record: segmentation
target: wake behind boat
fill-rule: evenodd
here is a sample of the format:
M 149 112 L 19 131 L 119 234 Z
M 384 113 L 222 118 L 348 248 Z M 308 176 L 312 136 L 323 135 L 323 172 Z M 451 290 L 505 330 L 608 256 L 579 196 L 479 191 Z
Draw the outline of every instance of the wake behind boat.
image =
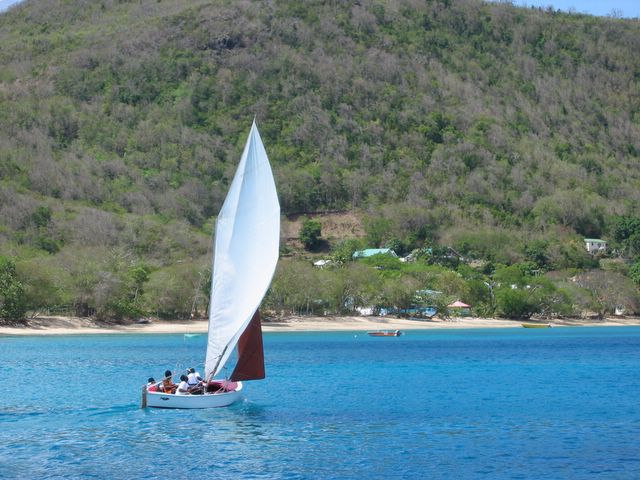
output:
M 258 308 L 266 293 L 276 268 L 279 251 L 280 223 L 280 209 L 274 179 L 265 149 L 254 121 L 234 178 L 217 219 L 214 246 L 214 255 L 205 373 L 200 394 L 178 394 L 150 391 L 145 387 L 143 391 L 143 406 L 166 408 L 206 408 L 227 406 L 239 399 L 243 388 L 242 381 L 265 378 L 264 360 L 261 323 Z M 238 351 L 237 362 L 229 379 L 213 380 L 225 366 L 236 346 Z M 161 382 L 155 384 L 158 389 Z

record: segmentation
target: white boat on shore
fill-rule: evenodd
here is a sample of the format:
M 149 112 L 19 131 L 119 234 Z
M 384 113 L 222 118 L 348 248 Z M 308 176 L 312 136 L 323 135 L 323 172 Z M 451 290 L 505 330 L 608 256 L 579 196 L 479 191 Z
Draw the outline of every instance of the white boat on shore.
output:
M 550 328 L 553 326 L 549 323 L 545 324 L 537 323 L 525 323 L 521 324 L 523 328 Z
M 254 121 L 237 170 L 217 220 L 214 245 L 214 257 L 204 381 L 204 394 L 173 394 L 143 390 L 143 406 L 163 408 L 207 408 L 228 406 L 240 398 L 243 390 L 242 381 L 262 379 L 265 375 L 261 323 L 258 309 L 269 286 L 275 270 L 279 253 L 280 221 L 280 209 L 274 179 L 265 149 Z M 238 351 L 236 366 L 228 379 L 215 379 L 225 366 L 236 346 Z

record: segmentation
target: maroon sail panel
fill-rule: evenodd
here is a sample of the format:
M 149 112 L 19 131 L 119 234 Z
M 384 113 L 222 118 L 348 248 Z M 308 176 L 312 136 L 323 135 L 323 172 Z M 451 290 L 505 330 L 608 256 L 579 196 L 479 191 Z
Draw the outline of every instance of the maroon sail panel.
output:
M 261 324 L 259 311 L 256 311 L 250 322 L 238 341 L 238 360 L 235 368 L 230 378 L 230 381 L 256 380 L 265 378 L 264 356 L 262 334 Z

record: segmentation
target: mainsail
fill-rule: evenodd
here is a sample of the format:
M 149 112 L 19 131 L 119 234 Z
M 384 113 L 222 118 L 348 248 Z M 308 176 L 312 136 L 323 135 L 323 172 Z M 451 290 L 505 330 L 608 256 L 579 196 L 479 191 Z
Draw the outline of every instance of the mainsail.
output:
M 260 330 L 259 318 L 257 310 L 271 282 L 278 258 L 280 230 L 280 209 L 274 179 L 265 149 L 254 121 L 234 178 L 216 223 L 211 299 L 209 313 L 209 326 L 205 373 L 207 378 L 215 376 L 221 371 L 244 331 L 252 323 L 252 327 L 246 334 Z M 254 341 L 243 337 L 242 348 L 245 352 Z M 258 322 L 256 331 L 255 323 L 254 315 Z

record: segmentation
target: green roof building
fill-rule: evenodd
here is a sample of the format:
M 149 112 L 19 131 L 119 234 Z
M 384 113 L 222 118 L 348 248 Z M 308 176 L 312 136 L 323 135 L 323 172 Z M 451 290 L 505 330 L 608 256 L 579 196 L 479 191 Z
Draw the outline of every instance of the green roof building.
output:
M 584 239 L 587 251 L 592 254 L 601 253 L 606 253 L 607 245 L 606 241 L 599 239 L 594 239 L 586 238 Z
M 367 249 L 354 252 L 352 256 L 353 259 L 364 258 L 370 257 L 374 255 L 381 254 L 389 254 L 393 256 L 397 256 L 394 251 L 388 248 L 382 248 L 378 249 Z

